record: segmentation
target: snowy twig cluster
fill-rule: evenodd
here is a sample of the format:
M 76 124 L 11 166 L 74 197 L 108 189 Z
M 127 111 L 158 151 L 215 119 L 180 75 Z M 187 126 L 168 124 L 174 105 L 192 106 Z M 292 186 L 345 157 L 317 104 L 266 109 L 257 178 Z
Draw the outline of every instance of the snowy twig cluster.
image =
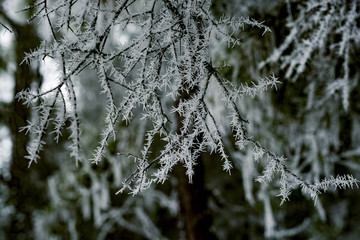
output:
M 286 72 L 285 77 L 290 78 L 294 80 L 298 79 L 300 75 L 304 73 L 307 64 L 313 65 L 312 58 L 316 55 L 326 59 L 332 52 L 336 52 L 336 56 L 329 56 L 334 60 L 340 59 L 330 64 L 341 66 L 340 73 L 327 83 L 327 87 L 324 93 L 325 96 L 333 95 L 337 91 L 341 92 L 343 109 L 347 110 L 349 107 L 349 92 L 356 86 L 350 81 L 353 77 L 350 71 L 350 60 L 354 46 L 359 46 L 360 30 L 358 23 L 360 16 L 359 1 L 348 1 L 344 0 L 336 1 L 329 0 L 315 1 L 302 1 L 295 13 L 289 12 L 288 26 L 290 31 L 281 45 L 273 51 L 272 55 L 267 59 L 259 64 L 260 69 L 269 63 L 281 63 L 281 67 Z M 287 8 L 291 9 L 291 5 Z
M 220 123 L 216 121 L 207 97 L 214 93 L 209 92 L 209 84 L 215 84 L 221 97 L 222 104 L 226 107 L 233 136 L 239 149 L 243 149 L 246 145 L 252 145 L 254 149 L 253 153 L 256 161 L 266 155 L 267 161 L 265 170 L 258 180 L 265 183 L 272 179 L 274 173 L 280 173 L 281 179 L 280 195 L 286 200 L 292 188 L 299 185 L 315 199 L 320 192 L 326 190 L 329 185 L 337 187 L 352 187 L 357 181 L 350 176 L 334 178 L 312 185 L 302 180 L 285 166 L 285 158 L 277 156 L 249 137 L 246 130 L 247 121 L 236 104 L 244 97 L 253 97 L 269 88 L 275 87 L 279 83 L 276 77 L 272 76 L 261 79 L 249 86 L 245 84 L 237 87 L 222 75 L 218 68 L 213 66 L 211 57 L 212 39 L 216 38 L 230 46 L 234 46 L 240 43 L 239 35 L 246 24 L 261 29 L 264 33 L 271 30 L 260 22 L 246 18 L 224 18 L 217 20 L 211 14 L 210 1 L 152 0 L 126 0 L 104 3 L 99 0 L 57 0 L 50 3 L 46 0 L 41 0 L 27 9 L 38 9 L 31 20 L 37 19 L 47 21 L 51 30 L 51 39 L 42 43 L 35 51 L 27 55 L 26 61 L 40 61 L 49 57 L 57 61 L 61 72 L 55 87 L 45 92 L 27 89 L 17 95 L 18 99 L 34 107 L 39 117 L 37 121 L 30 124 L 22 129 L 31 133 L 32 141 L 28 148 L 30 164 L 37 161 L 49 127 L 53 128 L 52 133 L 57 141 L 66 125 L 70 130 L 71 154 L 78 163 L 82 158 L 80 152 L 80 122 L 75 86 L 80 73 L 87 69 L 95 70 L 101 92 L 107 97 L 105 126 L 101 140 L 93 155 L 92 162 L 96 164 L 102 160 L 109 142 L 117 137 L 117 130 L 122 120 L 130 125 L 136 109 L 141 109 L 142 119 L 152 127 L 146 131 L 145 142 L 138 156 L 131 155 L 135 160 L 137 168 L 123 184 L 123 188 L 119 192 L 129 189 L 133 195 L 146 189 L 153 183 L 163 183 L 176 164 L 182 164 L 186 169 L 186 174 L 191 183 L 197 158 L 203 151 L 210 151 L 219 154 L 223 162 L 223 170 L 229 172 L 232 168 L 232 163 L 228 156 L 220 128 Z M 160 151 L 157 157 L 150 157 L 156 138 L 161 140 Z M 126 35 L 128 42 L 115 41 Z M 123 94 L 119 101 L 114 95 L 119 92 Z M 129 27 L 136 29 L 131 35 L 128 31 Z

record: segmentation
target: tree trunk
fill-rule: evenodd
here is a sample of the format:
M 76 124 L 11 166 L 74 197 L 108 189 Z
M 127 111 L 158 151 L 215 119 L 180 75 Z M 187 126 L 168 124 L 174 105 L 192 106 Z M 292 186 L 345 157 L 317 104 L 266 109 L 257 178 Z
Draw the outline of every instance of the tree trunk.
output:
M 6 112 L 2 114 L 2 121 L 10 128 L 12 143 L 12 155 L 10 165 L 10 180 L 2 179 L 9 189 L 9 195 L 6 204 L 14 207 L 14 213 L 10 216 L 9 223 L 5 230 L 7 239 L 34 239 L 33 228 L 33 212 L 37 209 L 42 208 L 46 205 L 48 197 L 44 189 L 47 183 L 45 179 L 51 172 L 46 164 L 34 164 L 29 170 L 28 165 L 28 160 L 24 158 L 27 154 L 27 145 L 30 137 L 23 132 L 19 132 L 19 128 L 28 124 L 27 121 L 30 120 L 30 111 L 28 107 L 21 102 L 14 99 L 12 103 L 8 104 L 5 110 Z M 14 75 L 15 84 L 14 91 L 14 96 L 22 90 L 29 88 L 37 81 L 39 87 L 41 83 L 41 78 L 38 67 L 24 63 L 20 67 L 20 63 L 24 60 L 25 52 L 29 52 L 39 46 L 40 41 L 35 28 L 31 25 L 22 25 L 14 22 L 0 9 L 0 15 L 5 18 L 11 27 L 14 35 L 14 47 L 15 63 L 17 68 Z
M 181 165 L 176 165 L 174 169 L 174 174 L 177 180 L 177 187 L 179 196 L 181 220 L 185 231 L 187 240 L 198 240 L 205 239 L 207 240 L 218 239 L 210 230 L 212 223 L 212 217 L 208 208 L 207 203 L 210 195 L 208 190 L 205 187 L 205 169 L 201 155 L 197 160 L 197 164 L 194 168 L 193 184 L 189 183 L 185 172 L 185 168 Z

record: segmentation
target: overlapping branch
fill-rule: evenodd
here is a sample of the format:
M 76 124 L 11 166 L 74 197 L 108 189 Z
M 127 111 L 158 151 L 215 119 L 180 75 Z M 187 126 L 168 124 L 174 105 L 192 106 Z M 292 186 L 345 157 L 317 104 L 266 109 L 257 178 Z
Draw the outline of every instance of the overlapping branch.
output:
M 338 187 L 352 187 L 358 182 L 351 177 L 339 178 L 328 180 L 312 185 L 304 181 L 286 166 L 284 158 L 276 155 L 251 138 L 247 132 L 247 120 L 241 113 L 236 103 L 244 97 L 253 97 L 270 88 L 276 87 L 279 82 L 274 76 L 262 79 L 250 86 L 245 84 L 237 87 L 222 75 L 212 63 L 210 49 L 212 32 L 231 45 L 239 42 L 238 36 L 244 25 L 270 30 L 261 23 L 245 18 L 224 18 L 216 21 L 211 15 L 209 1 L 189 1 L 185 5 L 178 1 L 164 0 L 141 1 L 129 0 L 116 2 L 115 9 L 109 9 L 99 1 L 78 0 L 74 1 L 57 0 L 51 8 L 44 0 L 33 7 L 41 7 L 35 18 L 45 17 L 50 26 L 53 38 L 50 43 L 45 42 L 35 51 L 27 56 L 28 60 L 37 60 L 50 56 L 61 63 L 62 80 L 55 87 L 45 92 L 34 94 L 32 90 L 23 91 L 18 97 L 30 102 L 40 99 L 40 125 L 32 124 L 25 128 L 36 135 L 30 147 L 30 164 L 37 160 L 43 137 L 50 122 L 54 122 L 53 111 L 60 111 L 55 119 L 55 131 L 57 140 L 66 118 L 70 119 L 71 156 L 80 162 L 80 118 L 77 108 L 77 100 L 74 82 L 76 76 L 87 69 L 95 69 L 101 91 L 106 97 L 106 120 L 101 139 L 92 159 L 93 163 L 99 163 L 104 155 L 111 136 L 116 140 L 117 136 L 116 131 L 121 121 L 130 124 L 135 112 L 141 112 L 143 121 L 150 123 L 140 155 L 134 157 L 137 166 L 135 171 L 124 183 L 121 191 L 128 188 L 134 194 L 147 188 L 153 183 L 164 182 L 176 164 L 182 164 L 186 169 L 186 173 L 191 183 L 197 157 L 204 151 L 215 151 L 222 157 L 224 170 L 230 172 L 232 167 L 220 129 L 207 102 L 207 97 L 212 96 L 208 89 L 210 83 L 217 84 L 222 103 L 228 110 L 233 136 L 240 150 L 249 144 L 253 146 L 255 159 L 259 159 L 265 154 L 267 158 L 266 168 L 258 180 L 264 183 L 268 182 L 276 172 L 280 173 L 280 194 L 285 201 L 294 185 L 299 185 L 315 199 L 320 191 L 331 185 Z M 160 154 L 152 159 L 150 154 L 156 138 L 160 139 Z M 130 36 L 127 44 L 116 44 L 116 39 L 122 34 Z M 127 26 L 135 26 L 138 30 L 132 35 L 126 32 Z M 60 15 L 57 25 L 52 23 L 52 12 Z M 55 108 L 57 98 L 64 102 Z M 64 99 L 63 90 L 68 92 L 68 99 Z M 83 9 L 83 14 L 79 14 L 79 9 Z M 120 95 L 120 101 L 115 100 Z M 120 28 L 123 32 L 116 32 Z M 55 93 L 55 97 L 48 97 Z M 71 108 L 67 109 L 67 103 Z

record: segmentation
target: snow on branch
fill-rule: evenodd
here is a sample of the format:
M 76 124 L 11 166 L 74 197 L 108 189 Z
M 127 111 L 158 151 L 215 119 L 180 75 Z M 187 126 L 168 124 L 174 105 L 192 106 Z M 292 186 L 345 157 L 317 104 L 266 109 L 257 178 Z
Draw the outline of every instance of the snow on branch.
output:
M 194 168 L 201 153 L 207 151 L 219 154 L 223 162 L 223 170 L 230 173 L 232 166 L 220 129 L 221 123 L 215 121 L 214 115 L 206 100 L 212 93 L 208 91 L 209 82 L 217 84 L 222 103 L 227 109 L 233 136 L 240 150 L 249 144 L 254 146 L 254 157 L 257 162 L 266 155 L 265 171 L 257 180 L 263 183 L 269 182 L 276 174 L 280 173 L 280 194 L 284 200 L 288 199 L 291 190 L 289 182 L 293 181 L 300 186 L 315 199 L 318 193 L 325 190 L 330 185 L 337 187 L 353 187 L 358 182 L 350 176 L 333 178 L 313 185 L 304 182 L 285 165 L 285 158 L 277 156 L 252 139 L 247 132 L 247 122 L 237 105 L 244 97 L 254 97 L 271 88 L 275 88 L 280 83 L 274 75 L 258 79 L 250 85 L 244 84 L 237 86 L 223 76 L 211 62 L 210 39 L 215 36 L 232 45 L 240 44 L 240 30 L 247 26 L 262 29 L 264 33 L 271 30 L 262 23 L 248 18 L 231 18 L 225 17 L 218 20 L 213 17 L 210 8 L 210 1 L 137 0 L 115 1 L 112 8 L 100 1 L 79 0 L 75 1 L 57 0 L 51 3 L 46 0 L 26 9 L 38 8 L 34 18 L 48 23 L 52 33 L 52 40 L 43 41 L 39 48 L 27 55 L 26 62 L 37 61 L 50 56 L 61 66 L 62 78 L 57 86 L 46 92 L 38 93 L 34 90 L 25 90 L 16 97 L 28 104 L 34 104 L 39 116 L 38 122 L 32 123 L 22 129 L 30 132 L 33 140 L 28 149 L 30 164 L 39 158 L 38 154 L 44 144 L 43 139 L 51 123 L 54 123 L 55 140 L 58 141 L 66 119 L 70 120 L 70 154 L 78 163 L 82 158 L 80 152 L 81 115 L 78 110 L 78 100 L 75 87 L 81 73 L 93 68 L 102 93 L 106 98 L 106 115 L 100 141 L 93 154 L 92 161 L 97 165 L 106 153 L 109 142 L 117 139 L 117 131 L 122 121 L 131 125 L 134 116 L 142 116 L 142 120 L 150 126 L 145 135 L 145 142 L 138 156 L 130 155 L 135 159 L 136 169 L 124 182 L 121 192 L 128 188 L 133 195 L 148 188 L 153 183 L 164 183 L 175 165 L 180 164 L 186 168 L 186 175 L 191 183 L 194 175 Z M 299 54 L 311 54 L 314 48 L 313 40 L 321 40 L 326 31 L 321 29 L 314 38 L 302 43 L 306 47 Z M 152 153 L 156 139 L 160 154 L 154 157 Z M 124 34 L 128 40 L 125 44 L 117 41 Z M 304 62 L 299 61 L 296 71 L 301 72 L 301 67 Z M 131 35 L 125 31 L 131 26 L 134 30 Z M 68 99 L 64 99 L 63 91 L 67 92 Z
M 327 0 L 317 1 L 310 0 L 298 5 L 298 13 L 296 19 L 289 18 L 288 26 L 290 32 L 280 46 L 274 50 L 268 58 L 259 64 L 259 69 L 263 68 L 266 64 L 277 63 L 281 62 L 281 67 L 286 72 L 285 77 L 296 81 L 300 75 L 304 74 L 306 64 L 312 65 L 316 65 L 316 62 L 312 61 L 316 56 L 323 58 L 331 54 L 332 61 L 330 66 L 323 64 L 321 67 L 328 71 L 327 67 L 335 67 L 340 61 L 341 69 L 338 75 L 328 79 L 323 79 L 323 81 L 327 81 L 328 87 L 324 89 L 324 96 L 327 97 L 333 94 L 337 89 L 341 93 L 343 109 L 348 110 L 349 106 L 349 95 L 352 88 L 351 81 L 353 77 L 350 72 L 350 64 L 349 59 L 352 52 L 349 50 L 359 45 L 360 34 L 360 30 L 358 22 L 360 17 L 359 5 L 358 1 L 348 1 L 344 0 L 334 1 Z M 337 54 L 328 53 L 331 51 Z

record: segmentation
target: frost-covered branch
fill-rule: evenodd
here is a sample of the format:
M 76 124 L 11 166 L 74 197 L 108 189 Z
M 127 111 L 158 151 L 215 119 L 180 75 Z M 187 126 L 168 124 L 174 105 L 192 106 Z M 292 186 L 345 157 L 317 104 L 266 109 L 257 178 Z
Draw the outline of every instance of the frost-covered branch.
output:
M 312 62 L 316 57 L 325 58 L 331 56 L 331 62 L 330 67 L 334 69 L 336 65 L 342 66 L 340 70 L 328 79 L 319 79 L 319 81 L 327 81 L 327 86 L 324 90 L 323 95 L 327 98 L 332 95 L 337 91 L 341 92 L 343 109 L 348 110 L 349 106 L 349 95 L 351 90 L 355 86 L 350 82 L 354 77 L 351 72 L 349 59 L 351 54 L 351 49 L 359 45 L 360 33 L 360 29 L 358 23 L 360 16 L 359 3 L 356 1 L 348 1 L 344 0 L 336 1 L 327 0 L 317 1 L 310 1 L 305 1 L 298 5 L 297 13 L 297 19 L 290 18 L 288 25 L 290 32 L 280 46 L 274 50 L 268 58 L 259 64 L 259 68 L 263 68 L 267 64 L 276 63 L 281 62 L 281 67 L 286 72 L 285 77 L 294 81 L 306 72 L 306 65 L 316 65 L 316 62 Z M 331 55 L 331 51 L 335 53 Z M 319 77 L 324 78 L 324 76 Z
M 26 61 L 38 61 L 51 56 L 61 67 L 61 77 L 56 86 L 45 92 L 35 94 L 36 90 L 25 90 L 17 96 L 26 103 L 38 103 L 39 121 L 23 129 L 32 133 L 33 140 L 29 149 L 30 164 L 38 159 L 38 154 L 43 144 L 43 137 L 51 123 L 54 123 L 55 140 L 59 139 L 66 119 L 70 120 L 71 155 L 77 162 L 81 160 L 80 148 L 81 118 L 77 109 L 78 103 L 76 89 L 81 73 L 89 69 L 94 69 L 101 93 L 107 98 L 105 109 L 106 115 L 100 141 L 93 155 L 92 161 L 96 164 L 102 160 L 111 139 L 117 140 L 117 131 L 122 121 L 130 125 L 134 117 L 141 115 L 141 119 L 150 127 L 145 134 L 145 141 L 139 155 L 135 157 L 136 171 L 124 182 L 122 190 L 129 189 L 133 195 L 146 189 L 153 183 L 164 183 L 175 165 L 180 164 L 186 168 L 186 174 L 191 183 L 198 157 L 201 153 L 209 150 L 220 154 L 223 161 L 223 171 L 231 172 L 232 163 L 227 153 L 220 127 L 221 123 L 216 122 L 207 99 L 215 94 L 221 94 L 221 103 L 228 111 L 229 121 L 236 144 L 240 150 L 250 144 L 254 149 L 253 153 L 256 161 L 266 154 L 265 170 L 258 180 L 265 183 L 272 179 L 275 173 L 280 173 L 280 194 L 284 200 L 288 198 L 293 182 L 300 186 L 314 198 L 330 184 L 340 187 L 351 187 L 357 182 L 352 177 L 336 178 L 331 182 L 326 181 L 313 185 L 304 181 L 285 165 L 285 158 L 279 157 L 252 139 L 247 132 L 247 121 L 238 107 L 239 101 L 246 97 L 253 98 L 269 88 L 275 88 L 279 81 L 275 76 L 260 78 L 251 85 L 245 84 L 236 85 L 224 77 L 220 72 L 219 67 L 213 66 L 211 51 L 214 36 L 232 47 L 240 42 L 240 35 L 245 25 L 270 31 L 264 24 L 248 18 L 224 18 L 217 20 L 211 14 L 210 1 L 136 0 L 115 1 L 111 7 L 99 1 L 80 0 L 76 1 L 57 0 L 51 3 L 44 0 L 30 8 L 39 9 L 31 20 L 38 19 L 49 23 L 53 39 L 44 42 L 35 50 L 27 55 Z M 156 139 L 160 153 L 155 157 L 151 155 Z M 219 93 L 209 92 L 209 84 L 217 84 Z M 322 38 L 324 30 L 319 30 L 314 41 Z M 123 35 L 129 40 L 124 43 L 117 40 Z M 313 48 L 301 53 L 310 55 Z M 127 29 L 130 27 L 135 30 L 130 34 Z M 297 69 L 301 71 L 302 61 Z

